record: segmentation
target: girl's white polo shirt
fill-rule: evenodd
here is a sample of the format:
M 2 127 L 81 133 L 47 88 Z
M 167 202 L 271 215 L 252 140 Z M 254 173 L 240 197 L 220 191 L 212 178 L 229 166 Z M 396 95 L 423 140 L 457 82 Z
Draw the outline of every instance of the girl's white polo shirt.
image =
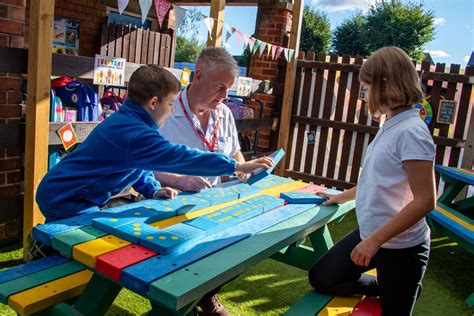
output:
M 373 232 L 392 218 L 408 204 L 414 198 L 402 162 L 408 160 L 427 160 L 435 162 L 435 146 L 431 135 L 427 127 L 420 117 L 418 109 L 410 109 L 396 115 L 385 122 L 367 149 L 360 178 L 357 185 L 356 202 L 356 212 L 362 240 L 366 238 Z M 410 228 L 382 245 L 382 248 L 391 248 L 395 249 L 412 247 L 421 243 L 430 237 L 430 230 L 424 218 Z

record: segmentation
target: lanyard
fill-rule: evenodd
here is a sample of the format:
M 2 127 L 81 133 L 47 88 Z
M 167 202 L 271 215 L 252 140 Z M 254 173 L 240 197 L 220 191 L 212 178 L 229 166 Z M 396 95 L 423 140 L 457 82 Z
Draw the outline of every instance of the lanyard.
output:
M 185 115 L 188 120 L 196 132 L 208 149 L 212 152 L 214 151 L 215 146 L 217 139 L 217 133 L 219 128 L 219 124 L 220 120 L 218 118 L 216 121 L 214 127 L 213 136 L 211 142 L 208 142 L 208 141 L 205 136 L 202 132 L 200 128 L 196 126 L 196 125 L 191 118 L 188 113 L 186 109 L 182 100 L 182 91 L 179 95 L 179 98 L 180 104 Z

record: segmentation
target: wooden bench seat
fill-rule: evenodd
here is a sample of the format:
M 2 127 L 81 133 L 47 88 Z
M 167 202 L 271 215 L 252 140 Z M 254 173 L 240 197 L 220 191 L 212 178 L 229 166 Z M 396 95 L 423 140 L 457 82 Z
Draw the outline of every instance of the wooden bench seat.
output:
M 20 315 L 30 315 L 39 312 L 62 302 L 67 301 L 80 295 L 92 276 L 92 272 L 86 269 L 84 265 L 58 255 L 45 258 L 28 263 L 5 270 L 0 271 L 0 302 L 8 305 Z
M 440 230 L 465 248 L 468 252 L 474 253 L 474 221 L 468 217 L 450 207 L 438 202 L 435 209 L 427 216 L 431 221 L 432 227 L 434 231 Z M 432 225 L 434 221 L 435 225 Z

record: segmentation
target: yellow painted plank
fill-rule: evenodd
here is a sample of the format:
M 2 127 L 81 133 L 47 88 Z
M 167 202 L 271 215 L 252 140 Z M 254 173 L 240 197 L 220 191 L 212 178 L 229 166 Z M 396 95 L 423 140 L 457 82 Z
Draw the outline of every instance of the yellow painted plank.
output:
M 107 235 L 100 238 L 93 240 L 77 245 L 73 249 L 73 258 L 78 261 L 92 268 L 95 268 L 96 258 L 98 256 L 126 246 L 131 243 L 127 241 L 112 235 Z
M 441 213 L 452 220 L 464 227 L 470 231 L 474 231 L 474 225 L 471 224 L 460 218 L 456 216 L 450 212 L 442 208 L 438 205 L 435 208 L 435 210 Z
M 8 305 L 21 315 L 29 315 L 77 296 L 81 294 L 85 287 L 88 283 L 93 274 L 89 269 L 81 271 L 27 290 L 16 294 L 9 297 Z
M 303 182 L 299 181 L 295 181 L 275 186 L 276 187 L 267 188 L 261 191 L 261 194 L 266 194 L 274 196 L 279 197 L 280 193 L 283 192 L 288 192 L 301 188 L 308 186 L 310 184 Z
M 361 300 L 362 296 L 360 297 L 334 297 L 318 314 L 318 316 L 346 316 L 350 314 L 354 308 L 359 302 Z

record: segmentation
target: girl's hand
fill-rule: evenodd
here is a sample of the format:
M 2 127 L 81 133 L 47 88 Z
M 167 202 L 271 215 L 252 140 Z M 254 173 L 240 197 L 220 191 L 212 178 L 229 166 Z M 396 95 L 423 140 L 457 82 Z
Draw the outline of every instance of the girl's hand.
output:
M 174 198 L 178 193 L 178 191 L 172 188 L 168 187 L 164 187 L 154 192 L 153 197 L 154 198 Z
M 323 202 L 323 205 L 340 204 L 347 202 L 345 201 L 347 200 L 343 199 L 342 194 L 330 194 L 322 192 L 320 192 L 316 194 L 327 198 L 327 200 Z
M 369 266 L 371 259 L 376 254 L 379 249 L 381 245 L 373 240 L 370 236 L 369 238 L 363 240 L 355 247 L 351 253 L 351 258 L 354 263 L 361 266 Z

